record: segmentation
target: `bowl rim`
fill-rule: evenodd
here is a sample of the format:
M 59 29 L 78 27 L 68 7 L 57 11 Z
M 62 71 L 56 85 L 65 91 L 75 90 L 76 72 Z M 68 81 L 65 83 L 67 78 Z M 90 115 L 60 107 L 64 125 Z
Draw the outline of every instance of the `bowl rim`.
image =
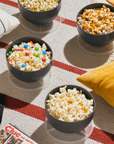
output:
M 47 66 L 48 68 L 48 66 L 52 61 L 53 63 L 53 52 L 50 46 L 47 44 L 47 42 L 45 42 L 45 41 L 41 39 L 36 37 L 29 36 L 27 37 L 22 37 L 17 39 L 10 43 L 6 50 L 5 54 L 7 63 L 14 69 L 20 71 L 21 72 L 28 73 L 32 73 L 39 72 L 40 70 L 40 72 L 46 68 Z M 23 38 L 33 38 L 38 39 L 45 43 L 46 45 L 47 46 L 48 45 L 48 46 L 51 50 L 51 60 L 50 61 L 44 68 L 33 71 L 23 71 L 18 69 L 14 67 L 8 62 L 7 55 L 8 47 L 9 49 L 10 45 L 21 39 L 25 39 Z
M 79 13 L 83 10 L 81 9 L 86 9 L 86 7 L 93 5 L 98 5 L 96 4 L 104 6 L 102 5 L 105 5 L 111 7 L 113 9 L 114 9 L 114 7 L 112 5 L 104 3 L 90 3 L 92 4 L 88 4 L 80 9 L 76 16 L 76 22 L 80 29 L 87 34 L 90 35 L 99 37 L 102 36 L 110 35 L 110 34 L 114 33 L 114 31 L 110 32 L 110 33 L 98 35 L 99 34 L 90 34 L 90 33 L 83 30 L 78 23 L 78 21 Z M 113 12 L 114 12 L 114 11 L 113 11 Z
M 72 84 L 69 85 L 68 83 L 67 85 L 61 85 L 61 86 L 58 86 L 52 89 L 47 95 L 45 99 L 45 111 L 47 111 L 48 113 L 54 120 L 58 120 L 59 122 L 62 122 L 62 123 L 71 123 L 71 124 L 74 124 L 74 123 L 80 123 L 80 122 L 83 122 L 84 120 L 88 119 L 89 117 L 94 114 L 96 108 L 96 103 L 94 98 L 91 93 L 84 88 L 80 86 L 77 85 L 72 85 Z M 79 89 L 82 90 L 82 93 L 83 93 L 83 90 L 85 90 L 87 93 L 89 93 L 91 96 L 93 100 L 93 112 L 88 117 L 82 120 L 80 120 L 75 122 L 67 122 L 67 121 L 61 121 L 61 120 L 57 119 L 54 117 L 48 112 L 48 109 L 47 110 L 46 103 L 47 103 L 46 100 L 49 100 L 47 99 L 49 97 L 49 94 L 51 94 L 52 91 L 55 90 L 56 88 L 64 87 L 64 86 L 73 86 L 74 88 L 77 88 L 77 89 L 79 90 Z M 67 87 L 66 88 L 67 89 Z M 78 89 L 78 88 L 80 88 Z M 81 89 L 80 89 L 81 88 Z
M 21 5 L 20 0 L 18 0 L 18 4 L 20 4 L 24 9 L 34 13 L 42 13 L 49 12 L 56 9 L 60 4 L 62 0 L 59 1 L 58 5 L 54 8 L 50 10 L 46 11 L 38 11 L 40 12 L 36 11 L 33 11 L 26 8 Z

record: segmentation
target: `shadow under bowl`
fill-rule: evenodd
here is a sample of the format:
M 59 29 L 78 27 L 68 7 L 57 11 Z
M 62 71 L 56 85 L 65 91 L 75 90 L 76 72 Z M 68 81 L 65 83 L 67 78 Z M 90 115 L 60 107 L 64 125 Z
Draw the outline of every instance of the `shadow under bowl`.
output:
M 114 31 L 110 33 L 99 35 L 91 34 L 87 32 L 80 28 L 80 27 L 78 23 L 78 17 L 83 13 L 85 9 L 90 9 L 99 8 L 103 7 L 104 4 L 108 9 L 109 7 L 111 11 L 114 12 L 114 7 L 108 4 L 104 3 L 93 3 L 91 4 L 90 4 L 82 8 L 78 13 L 76 18 L 77 24 L 77 29 L 82 39 L 89 44 L 95 46 L 99 47 L 108 45 L 110 43 L 114 40 Z
M 61 8 L 61 1 L 63 0 L 60 0 L 59 4 L 55 8 L 48 11 L 37 12 L 35 11 L 29 10 L 25 8 L 20 4 L 19 0 L 18 1 L 18 5 L 20 12 L 25 19 L 31 23 L 37 25 L 38 26 L 42 26 L 46 25 L 54 20 L 57 16 Z
M 48 44 L 44 41 L 38 38 L 32 37 L 24 37 L 19 39 L 18 39 L 11 43 L 8 47 L 6 51 L 6 58 L 7 66 L 9 70 L 15 78 L 24 82 L 34 82 L 38 81 L 47 75 L 47 73 L 48 73 L 52 66 L 52 58 L 53 54 L 52 50 Z M 9 57 L 7 56 L 8 52 L 12 50 L 13 46 L 14 45 L 18 45 L 22 43 L 20 42 L 24 42 L 26 43 L 30 41 L 33 41 L 33 43 L 39 43 L 41 46 L 44 42 L 45 43 L 47 47 L 47 51 L 50 51 L 51 53 L 51 60 L 49 64 L 43 68 L 39 70 L 33 71 L 20 71 L 22 70 L 17 69 L 14 67 L 9 63 L 7 58 Z
M 78 88 L 76 89 L 78 90 L 82 90 L 82 93 L 85 94 L 86 98 L 89 99 L 93 99 L 94 104 L 93 105 L 94 108 L 93 111 L 86 119 L 75 122 L 67 122 L 59 120 L 53 117 L 48 111 L 46 105 L 47 103 L 46 102 L 49 98 L 49 94 L 56 94 L 54 93 L 59 92 L 60 87 L 64 87 L 65 85 L 64 86 L 60 86 L 56 88 L 55 88 L 51 91 L 50 91 L 46 97 L 45 102 L 45 110 L 46 116 L 52 126 L 59 131 L 66 133 L 77 133 L 81 131 L 81 130 L 85 130 L 83 129 L 88 126 L 88 125 L 91 121 L 93 119 L 95 108 L 95 101 L 93 97 L 88 91 L 81 87 L 74 85 L 67 85 L 66 91 L 68 89 Z

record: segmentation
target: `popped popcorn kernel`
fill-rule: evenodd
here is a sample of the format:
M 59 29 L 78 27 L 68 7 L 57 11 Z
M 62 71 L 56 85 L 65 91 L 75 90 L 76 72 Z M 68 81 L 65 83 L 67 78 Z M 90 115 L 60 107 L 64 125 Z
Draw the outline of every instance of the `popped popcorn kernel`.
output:
M 73 122 L 79 121 L 84 119 L 88 117 L 93 111 L 93 99 L 87 99 L 85 95 L 81 92 L 83 91 L 81 89 L 80 91 L 75 88 L 66 90 L 67 86 L 63 86 L 65 87 L 60 87 L 59 92 L 57 92 L 54 94 L 49 94 L 49 98 L 46 102 L 47 109 L 51 115 L 57 119 L 62 121 Z
M 44 11 L 48 11 L 55 8 L 56 6 L 57 8 L 57 4 L 58 5 L 60 0 L 19 0 L 21 5 L 25 8 L 29 10 L 39 12 Z

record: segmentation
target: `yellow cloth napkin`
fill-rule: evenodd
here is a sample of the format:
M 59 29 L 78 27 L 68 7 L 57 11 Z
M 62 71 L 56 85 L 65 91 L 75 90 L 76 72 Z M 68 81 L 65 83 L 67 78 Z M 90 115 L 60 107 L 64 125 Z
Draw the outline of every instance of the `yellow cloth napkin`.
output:
M 82 75 L 77 78 L 77 80 L 94 91 L 96 93 L 105 99 L 110 105 L 114 107 L 114 61 L 110 62 L 101 66 Z

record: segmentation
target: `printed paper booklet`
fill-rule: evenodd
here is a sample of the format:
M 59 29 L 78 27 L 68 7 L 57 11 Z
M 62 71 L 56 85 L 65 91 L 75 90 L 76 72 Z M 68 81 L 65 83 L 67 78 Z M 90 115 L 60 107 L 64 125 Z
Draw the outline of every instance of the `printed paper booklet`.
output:
M 0 129 L 0 144 L 39 144 L 34 141 L 29 137 L 21 131 L 15 127 L 11 124 L 7 124 L 1 131 Z

